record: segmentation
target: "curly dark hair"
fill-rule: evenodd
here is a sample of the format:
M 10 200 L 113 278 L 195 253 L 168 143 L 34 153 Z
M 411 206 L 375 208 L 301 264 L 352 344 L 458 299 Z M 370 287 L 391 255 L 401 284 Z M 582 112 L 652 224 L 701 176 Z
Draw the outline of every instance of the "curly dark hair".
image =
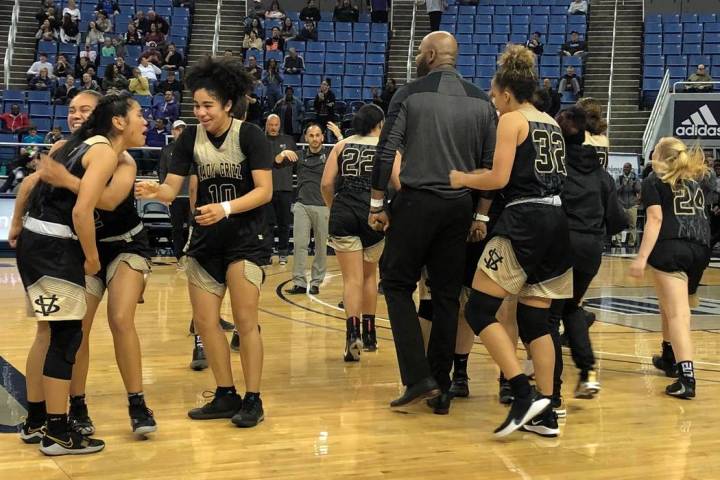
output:
M 241 119 L 247 108 L 247 102 L 245 96 L 251 92 L 253 88 L 254 81 L 251 75 L 247 73 L 241 61 L 235 57 L 214 57 L 207 56 L 198 63 L 189 69 L 185 81 L 188 88 L 193 93 L 203 88 L 224 105 L 231 101 L 231 115 Z

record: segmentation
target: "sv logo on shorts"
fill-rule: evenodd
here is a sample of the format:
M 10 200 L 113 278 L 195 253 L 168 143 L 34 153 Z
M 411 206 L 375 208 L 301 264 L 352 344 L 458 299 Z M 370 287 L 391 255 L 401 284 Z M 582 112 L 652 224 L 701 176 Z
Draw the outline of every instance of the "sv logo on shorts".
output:
M 500 263 L 502 262 L 504 258 L 498 254 L 497 250 L 494 248 L 489 250 L 488 256 L 484 259 L 485 267 L 494 271 L 497 271 Z
M 59 300 L 56 294 L 49 297 L 40 296 L 33 302 L 40 307 L 40 310 L 35 310 L 36 313 L 40 313 L 44 316 L 48 316 L 54 313 L 56 313 L 60 310 L 60 306 L 55 303 Z

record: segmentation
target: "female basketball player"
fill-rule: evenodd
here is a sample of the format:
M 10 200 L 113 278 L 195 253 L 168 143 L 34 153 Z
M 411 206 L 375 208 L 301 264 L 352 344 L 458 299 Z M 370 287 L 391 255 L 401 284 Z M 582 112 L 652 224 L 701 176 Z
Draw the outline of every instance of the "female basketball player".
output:
M 214 400 L 201 407 L 189 411 L 190 418 L 198 420 L 228 418 L 239 427 L 253 427 L 264 419 L 260 390 L 263 356 L 263 347 L 258 325 L 258 301 L 264 273 L 258 265 L 269 255 L 263 237 L 265 222 L 261 207 L 272 199 L 272 160 L 266 136 L 256 125 L 240 120 L 246 108 L 245 94 L 251 90 L 253 81 L 239 61 L 233 57 L 208 58 L 189 71 L 186 82 L 193 94 L 195 115 L 200 125 L 188 126 L 178 139 L 165 183 L 141 182 L 136 186 L 136 196 L 170 202 L 176 197 L 193 164 L 197 168 L 198 184 L 196 216 L 187 254 L 187 273 L 194 320 L 217 384 Z M 244 399 L 236 392 L 233 380 L 228 342 L 218 324 L 226 285 L 229 290 L 235 323 L 240 337 L 240 352 L 247 393 Z
M 384 244 L 384 234 L 369 227 L 367 220 L 369 216 L 372 164 L 384 117 L 383 111 L 373 103 L 360 108 L 353 118 L 353 128 L 356 134 L 336 144 L 332 150 L 326 163 L 321 182 L 321 191 L 326 205 L 330 208 L 329 229 L 329 243 L 335 251 L 343 279 L 343 302 L 347 320 L 344 361 L 359 361 L 362 348 L 368 351 L 375 351 L 377 347 L 375 327 L 375 317 L 377 298 L 376 269 Z M 359 327 L 362 316 L 362 335 Z
M 697 305 L 697 289 L 710 257 L 710 229 L 705 208 L 705 195 L 699 182 L 709 173 L 701 148 L 689 150 L 683 142 L 671 137 L 661 138 L 655 149 L 652 157 L 653 171 L 642 183 L 642 199 L 646 207 L 647 217 L 643 238 L 638 255 L 631 265 L 630 274 L 635 277 L 642 277 L 647 264 L 652 267 L 655 286 L 666 324 L 662 330 L 668 333 L 677 363 L 677 380 L 665 389 L 668 395 L 686 399 L 695 397 L 696 389 L 690 331 L 690 307 Z
M 75 132 L 64 146 L 54 153 L 53 158 L 64 164 L 72 174 L 82 178 L 77 196 L 68 190 L 56 188 L 40 182 L 31 194 L 29 212 L 17 241 L 19 270 L 35 315 L 39 321 L 49 322 L 50 340 L 43 368 L 43 392 L 47 407 L 47 430 L 41 441 L 41 451 L 48 455 L 95 453 L 105 448 L 102 441 L 86 438 L 70 429 L 67 419 L 67 400 L 75 355 L 82 341 L 82 319 L 86 310 L 85 287 L 85 274 L 93 275 L 100 270 L 101 264 L 95 240 L 94 210 L 101 195 L 117 166 L 119 155 L 127 149 L 144 145 L 147 124 L 143 117 L 140 106 L 130 97 L 113 95 L 102 99 L 86 123 Z M 40 425 L 30 425 L 39 431 Z
M 508 47 L 501 57 L 492 85 L 492 93 L 496 107 L 501 114 L 498 125 L 497 141 L 492 169 L 481 173 L 450 172 L 451 185 L 487 191 L 501 189 L 507 204 L 491 234 L 480 261 L 466 307 L 466 319 L 500 367 L 510 384 L 514 398 L 508 417 L 495 431 L 497 436 L 505 436 L 521 427 L 544 436 L 557 436 L 558 430 L 555 414 L 549 408 L 553 382 L 554 348 L 549 332 L 549 309 L 552 298 L 567 298 L 571 296 L 572 269 L 567 256 L 569 244 L 567 220 L 559 198 L 565 175 L 565 146 L 561 131 L 554 119 L 536 109 L 531 102 L 537 83 L 534 55 L 522 46 L 517 45 Z M 515 350 L 506 331 L 494 318 L 504 298 L 516 293 L 519 297 L 517 312 L 519 336 L 531 351 L 539 393 L 534 392 L 515 355 Z
M 583 145 L 587 148 L 593 149 L 603 168 L 607 170 L 608 165 L 609 145 L 609 140 L 607 136 L 607 122 L 603 117 L 602 106 L 597 100 L 591 97 L 583 97 L 576 102 L 576 106 L 581 108 L 586 113 L 586 131 Z

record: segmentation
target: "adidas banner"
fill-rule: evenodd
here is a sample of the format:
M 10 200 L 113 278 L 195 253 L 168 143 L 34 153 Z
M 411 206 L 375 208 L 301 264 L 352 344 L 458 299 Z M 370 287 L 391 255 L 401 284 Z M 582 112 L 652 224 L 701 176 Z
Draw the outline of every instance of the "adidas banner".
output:
M 674 104 L 674 115 L 673 128 L 674 136 L 681 139 L 720 140 L 720 126 L 718 122 L 720 118 L 720 101 L 708 101 L 676 100 Z

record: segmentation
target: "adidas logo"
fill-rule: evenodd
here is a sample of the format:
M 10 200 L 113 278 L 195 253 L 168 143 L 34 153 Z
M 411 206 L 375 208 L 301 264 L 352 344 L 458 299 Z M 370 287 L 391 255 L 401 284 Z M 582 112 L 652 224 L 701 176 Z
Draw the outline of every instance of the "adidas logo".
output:
M 692 114 L 677 127 L 675 131 L 675 135 L 682 137 L 720 137 L 720 128 L 718 128 L 718 122 L 713 114 L 707 104 L 705 104 Z

